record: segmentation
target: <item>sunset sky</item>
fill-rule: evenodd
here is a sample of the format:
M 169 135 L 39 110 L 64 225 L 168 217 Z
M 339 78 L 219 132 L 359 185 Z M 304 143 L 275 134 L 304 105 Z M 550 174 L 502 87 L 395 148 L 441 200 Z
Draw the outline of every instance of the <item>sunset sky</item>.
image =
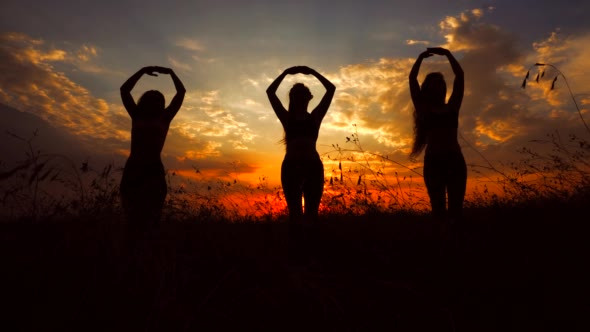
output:
M 468 164 L 484 163 L 468 144 L 496 163 L 518 158 L 517 149 L 558 129 L 563 134 L 587 135 L 561 77 L 556 83 L 556 90 L 548 90 L 555 73 L 548 70 L 541 84 L 530 83 L 524 91 L 520 86 L 527 69 L 536 62 L 548 62 L 558 66 L 565 75 L 589 123 L 590 95 L 590 2 L 586 1 L 426 1 L 117 1 L 50 1 L 2 0 L 0 10 L 0 129 L 29 137 L 31 128 L 41 126 L 39 144 L 46 149 L 54 149 L 97 165 L 113 161 L 122 166 L 128 152 L 131 121 L 121 105 L 119 86 L 142 66 L 155 65 L 172 67 L 188 89 L 184 104 L 170 128 L 162 156 L 166 168 L 185 175 L 194 174 L 194 166 L 208 176 L 225 176 L 231 171 L 242 180 L 255 183 L 262 174 L 273 184 L 278 184 L 284 150 L 282 129 L 267 100 L 265 89 L 282 70 L 293 65 L 307 65 L 322 73 L 338 87 L 317 142 L 320 155 L 333 150 L 332 144 L 353 148 L 346 140 L 356 127 L 364 150 L 381 154 L 421 171 L 421 159 L 411 162 L 408 157 L 412 136 L 412 111 L 407 76 L 416 56 L 428 46 L 444 46 L 454 53 L 465 71 L 466 88 L 460 118 L 461 143 Z M 143 78 L 132 93 L 136 99 L 147 89 L 161 89 L 169 102 L 174 92 L 171 80 L 164 76 Z M 308 84 L 314 96 L 310 109 L 321 99 L 324 89 L 312 78 L 300 75 L 286 79 L 277 93 L 286 106 L 289 86 L 298 81 Z M 3 167 L 22 159 L 17 141 L 7 136 L 2 139 Z M 450 86 L 453 76 L 444 58 L 430 58 L 424 63 L 419 78 L 420 82 L 429 70 L 443 71 Z M 331 165 L 326 163 L 326 176 L 331 176 Z

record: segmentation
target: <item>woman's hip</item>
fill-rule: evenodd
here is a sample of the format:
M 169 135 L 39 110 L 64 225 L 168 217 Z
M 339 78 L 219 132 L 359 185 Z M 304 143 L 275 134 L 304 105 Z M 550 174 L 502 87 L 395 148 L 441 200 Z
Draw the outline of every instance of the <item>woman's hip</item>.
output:
M 424 159 L 424 175 L 427 176 L 430 174 L 463 174 L 467 171 L 466 167 L 466 163 L 463 155 L 460 150 L 448 153 L 440 153 L 435 154 L 431 153 L 426 153 Z
M 123 190 L 127 188 L 160 188 L 158 189 L 166 188 L 165 171 L 163 165 L 160 161 L 149 163 L 138 163 L 128 160 L 123 171 L 123 175 L 121 181 L 121 189 Z
M 319 156 L 317 158 L 301 159 L 285 158 L 282 163 L 281 168 L 283 172 L 287 171 L 306 172 L 315 172 L 319 171 L 323 172 L 323 164 Z

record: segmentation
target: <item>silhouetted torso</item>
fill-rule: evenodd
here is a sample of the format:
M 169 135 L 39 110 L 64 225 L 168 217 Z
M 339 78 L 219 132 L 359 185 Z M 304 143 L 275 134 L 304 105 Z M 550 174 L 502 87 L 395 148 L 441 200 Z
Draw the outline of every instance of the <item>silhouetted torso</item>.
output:
M 129 159 L 135 162 L 145 162 L 147 163 L 160 161 L 160 155 L 163 148 L 169 127 L 169 123 L 162 115 L 150 116 L 143 116 L 138 114 L 132 118 L 131 143 L 131 149 Z
M 136 227 L 144 227 L 158 222 L 167 192 L 164 166 L 160 158 L 169 126 L 169 121 L 161 115 L 146 116 L 141 114 L 141 110 L 136 108 L 132 117 L 131 146 L 130 155 L 125 165 L 120 185 L 123 201 L 123 206 L 129 221 Z
M 426 153 L 429 154 L 433 153 L 438 154 L 453 152 L 461 152 L 460 146 L 457 139 L 458 121 L 458 110 L 451 109 L 447 103 L 440 109 L 433 108 L 426 112 L 425 113 L 427 117 L 426 125 L 426 129 L 428 133 L 426 139 Z
M 320 158 L 316 150 L 316 144 L 319 133 L 320 123 L 314 119 L 312 115 L 306 112 L 302 117 L 290 117 L 284 128 L 285 132 L 286 152 L 285 159 L 292 160 L 299 160 L 304 163 L 307 160 Z
M 289 213 L 289 220 L 293 223 L 300 223 L 304 215 L 308 221 L 317 221 L 320 202 L 323 193 L 324 179 L 324 168 L 319 155 L 316 150 L 316 144 L 322 120 L 327 112 L 335 91 L 335 86 L 323 76 L 316 71 L 306 66 L 296 66 L 287 69 L 276 78 L 269 86 L 266 91 L 273 110 L 281 123 L 285 132 L 284 140 L 286 147 L 286 154 L 281 166 L 281 182 Z M 298 74 L 312 75 L 320 81 L 326 90 L 320 102 L 311 113 L 307 112 L 308 105 L 313 96 L 310 90 L 302 83 L 294 84 L 289 93 L 289 110 L 285 109 L 276 94 L 277 89 L 286 75 L 293 75 Z M 303 210 L 302 199 L 305 199 L 305 214 Z
M 460 218 L 466 187 L 467 171 L 466 164 L 457 139 L 458 131 L 458 117 L 464 93 L 464 74 L 462 68 L 449 50 L 439 47 L 429 48 L 418 56 L 410 72 L 409 79 L 410 94 L 415 108 L 414 117 L 414 142 L 411 155 L 416 156 L 426 147 L 424 159 L 424 180 L 430 199 L 433 215 L 440 217 L 446 214 L 447 197 L 448 193 L 448 213 L 454 218 Z M 446 101 L 447 89 L 444 77 L 441 73 L 433 72 L 426 75 L 421 86 L 417 79 L 422 60 L 434 55 L 446 56 L 455 76 L 453 83 L 453 90 L 450 98 Z
M 182 105 L 186 91 L 182 83 L 172 69 L 158 66 L 150 66 L 142 68 L 123 83 L 120 89 L 123 104 L 132 120 L 130 155 L 124 167 L 120 185 L 121 201 L 127 219 L 133 227 L 140 228 L 158 223 L 161 215 L 167 193 L 167 185 L 164 166 L 161 160 L 160 155 L 164 145 L 170 123 Z M 176 89 L 176 93 L 169 106 L 165 108 L 165 99 L 162 93 L 156 90 L 146 91 L 136 104 L 131 94 L 131 90 L 144 74 L 157 76 L 156 73 L 170 75 Z

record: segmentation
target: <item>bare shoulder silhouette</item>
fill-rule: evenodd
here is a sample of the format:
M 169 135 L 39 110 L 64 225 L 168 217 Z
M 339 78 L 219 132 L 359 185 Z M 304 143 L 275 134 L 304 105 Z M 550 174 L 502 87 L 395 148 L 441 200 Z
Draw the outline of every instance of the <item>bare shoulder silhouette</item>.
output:
M 170 123 L 181 107 L 186 91 L 182 83 L 172 69 L 155 66 L 142 68 L 125 82 L 120 89 L 123 104 L 132 120 L 130 155 L 125 166 L 120 187 L 122 203 L 128 221 L 133 225 L 141 227 L 158 222 L 167 192 L 164 169 L 160 156 L 166 138 Z M 165 100 L 163 94 L 156 90 L 151 90 L 144 93 L 136 104 L 130 92 L 144 74 L 157 76 L 156 73 L 170 75 L 177 91 L 169 106 L 165 108 Z
M 446 197 L 448 193 L 448 215 L 455 220 L 461 218 L 466 185 L 467 173 L 466 165 L 457 138 L 459 112 L 463 98 L 464 88 L 464 77 L 462 68 L 449 50 L 438 47 L 428 49 L 420 54 L 412 68 L 409 77 L 410 94 L 415 108 L 414 113 L 414 142 L 411 155 L 416 157 L 426 147 L 424 162 L 424 179 L 430 199 L 433 214 L 438 217 L 446 216 Z M 452 93 L 447 103 L 446 98 L 447 89 L 443 74 L 437 72 L 429 73 L 420 86 L 417 79 L 422 60 L 434 55 L 446 56 L 455 75 Z
M 328 110 L 335 92 L 335 86 L 323 76 L 316 71 L 306 66 L 295 66 L 287 69 L 275 79 L 267 89 L 267 95 L 274 111 L 281 123 L 285 132 L 286 154 L 281 167 L 281 181 L 289 212 L 290 222 L 300 223 L 304 218 L 311 221 L 317 220 L 319 206 L 323 192 L 324 178 L 324 172 L 323 165 L 316 149 L 316 143 L 322 121 Z M 303 83 L 297 83 L 290 89 L 288 110 L 282 105 L 276 94 L 277 89 L 286 75 L 300 74 L 315 76 L 327 90 L 317 107 L 309 114 L 307 110 L 309 102 L 313 97 L 309 89 Z M 305 211 L 303 211 L 302 196 L 305 200 Z

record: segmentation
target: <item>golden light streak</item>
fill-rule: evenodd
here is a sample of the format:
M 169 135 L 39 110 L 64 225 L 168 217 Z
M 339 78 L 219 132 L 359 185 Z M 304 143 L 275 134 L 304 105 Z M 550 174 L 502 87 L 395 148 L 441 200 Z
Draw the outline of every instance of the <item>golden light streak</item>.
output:
M 484 123 L 478 120 L 475 129 L 478 134 L 484 135 L 500 143 L 507 141 L 516 135 L 521 131 L 518 127 L 513 125 L 515 124 L 505 121 L 501 120 L 497 120 L 490 123 Z

